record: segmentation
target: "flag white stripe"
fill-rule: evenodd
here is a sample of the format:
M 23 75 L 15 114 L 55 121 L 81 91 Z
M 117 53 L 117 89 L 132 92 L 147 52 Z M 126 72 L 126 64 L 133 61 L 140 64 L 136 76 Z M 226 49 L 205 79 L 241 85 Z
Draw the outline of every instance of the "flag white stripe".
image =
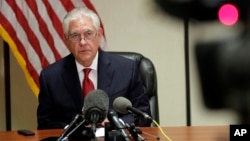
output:
M 47 10 L 43 2 L 39 0 L 37 2 L 39 6 L 38 5 L 38 10 L 41 16 L 46 23 L 49 31 L 51 34 L 54 40 L 53 41 L 56 49 L 60 55 L 62 57 L 63 57 L 69 54 L 69 52 L 63 41 L 58 34 L 58 32 L 56 32 L 56 30 L 53 25 L 52 21 L 51 21 L 47 12 Z
M 35 69 L 38 74 L 42 70 L 41 65 L 40 59 L 39 58 L 33 48 L 28 41 L 27 36 L 22 26 L 18 23 L 16 18 L 14 14 L 15 13 L 9 5 L 4 1 L 3 0 L 2 6 L 3 6 L 5 10 L 0 11 L 4 14 L 2 15 L 6 15 L 6 19 L 10 22 L 16 32 L 17 38 L 19 38 L 20 42 L 22 43 L 27 54 L 31 54 L 27 56 L 31 64 Z
M 27 20 L 29 26 L 36 36 L 38 40 L 41 50 L 44 56 L 46 56 L 47 59 L 49 63 L 51 63 L 55 62 L 55 58 L 53 53 L 47 42 L 46 38 L 45 40 L 39 29 L 39 23 L 38 23 L 36 18 L 31 10 L 28 6 L 25 1 L 23 1 L 17 0 L 16 2 L 18 6 L 22 11 L 23 14 Z M 27 55 L 31 55 L 33 54 L 29 54 Z
M 62 4 L 59 0 L 52 0 L 48 1 L 50 3 L 51 7 L 54 7 L 54 9 L 53 9 L 56 14 L 58 17 L 61 23 L 62 23 L 63 16 L 64 17 L 67 13 L 67 12 L 63 5 Z

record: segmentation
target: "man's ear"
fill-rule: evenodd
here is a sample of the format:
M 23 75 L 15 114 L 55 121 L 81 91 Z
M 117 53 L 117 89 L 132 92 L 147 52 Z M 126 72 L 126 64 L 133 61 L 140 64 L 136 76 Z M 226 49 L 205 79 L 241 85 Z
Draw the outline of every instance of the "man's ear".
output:
M 69 41 L 67 35 L 64 34 L 64 36 L 63 40 L 67 48 L 70 49 L 68 48 L 69 44 Z
M 98 31 L 98 34 L 99 38 L 103 37 L 104 36 L 103 33 L 103 29 L 100 27 Z
M 67 35 L 64 34 L 64 38 L 63 39 L 64 43 L 67 43 Z
M 98 31 L 98 35 L 99 45 L 99 49 L 103 50 L 105 46 L 104 44 L 103 46 L 103 38 L 105 40 L 104 32 L 102 28 L 100 27 Z

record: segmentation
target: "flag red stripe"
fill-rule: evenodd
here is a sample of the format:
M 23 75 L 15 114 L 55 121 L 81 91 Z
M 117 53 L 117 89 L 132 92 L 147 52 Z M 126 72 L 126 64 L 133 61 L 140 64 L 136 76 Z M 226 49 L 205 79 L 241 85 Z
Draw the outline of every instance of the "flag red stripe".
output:
M 35 83 L 39 86 L 39 82 L 38 79 L 39 75 L 35 70 L 27 56 L 27 54 L 23 44 L 22 43 L 16 35 L 17 35 L 15 30 L 12 26 L 12 24 L 8 22 L 8 21 L 2 13 L 0 13 L 0 17 L 2 26 L 4 27 L 7 32 L 8 30 L 8 32 L 11 36 L 12 40 L 14 41 L 17 46 L 16 46 L 18 50 L 24 59 L 25 59 L 26 63 L 27 69 L 30 74 L 34 79 Z
M 53 9 L 49 3 L 48 0 L 43 0 L 43 2 L 45 5 L 48 12 L 48 14 L 51 20 L 53 25 L 61 39 L 62 40 L 64 40 L 64 35 L 63 31 L 62 26 L 58 26 L 62 24 L 56 13 L 55 13 Z
M 7 2 L 13 10 L 14 11 L 16 12 L 16 17 L 18 21 L 22 26 L 29 36 L 27 36 L 28 39 L 30 43 L 33 47 L 35 47 L 34 49 L 38 55 L 41 61 L 42 66 L 43 68 L 49 65 L 49 63 L 47 59 L 43 54 L 41 50 L 39 42 L 37 38 L 37 37 L 32 30 L 28 25 L 27 19 L 26 18 L 23 14 L 22 11 L 15 2 L 11 1 L 13 2 L 8 1 Z
M 50 44 L 50 47 L 53 52 L 54 56 L 56 60 L 59 60 L 61 57 L 55 47 L 55 46 L 52 35 L 50 33 L 46 24 L 40 15 L 38 11 L 37 4 L 32 1 L 34 0 L 26 0 L 26 2 L 29 7 L 37 19 L 38 23 L 39 23 L 39 27 L 40 31 L 48 43 L 49 46 Z
M 1 24 L 4 28 L 5 26 L 5 28 L 11 36 L 13 40 L 14 40 L 17 45 L 18 43 L 17 49 L 18 47 L 18 51 L 22 54 L 24 59 L 27 60 L 25 59 L 29 60 L 27 58 L 27 54 L 22 43 L 20 41 L 18 37 L 17 39 L 16 33 L 13 27 L 12 28 L 12 24 L 8 22 L 9 21 L 5 18 L 6 17 L 1 14 L 3 13 L 0 13 Z
M 66 10 L 68 12 L 74 8 L 75 7 L 71 1 L 62 0 L 61 2 L 64 7 Z

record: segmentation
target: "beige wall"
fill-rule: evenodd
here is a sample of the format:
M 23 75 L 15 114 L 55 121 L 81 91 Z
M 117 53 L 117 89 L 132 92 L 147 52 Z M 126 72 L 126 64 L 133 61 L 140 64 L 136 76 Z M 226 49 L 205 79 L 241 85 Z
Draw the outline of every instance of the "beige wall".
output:
M 23 73 L 19 65 L 11 52 L 10 55 L 10 74 L 11 96 L 11 119 L 12 129 L 15 130 L 22 128 L 25 129 L 36 129 L 36 111 L 37 103 L 38 105 L 37 99 L 33 93 L 32 92 L 27 83 Z M 0 75 L 0 99 L 1 103 L 0 110 L 1 111 L 0 116 L 0 130 L 4 130 L 6 129 L 5 124 L 6 124 L 5 115 L 5 104 L 4 99 L 5 101 L 4 92 L 4 81 L 3 60 L 3 51 L 2 53 L 3 47 L 1 43 L 0 48 L 1 48 L 0 59 L 1 57 L 0 70 L 1 74 Z
M 97 10 L 104 24 L 105 32 L 108 44 L 107 50 L 120 51 L 135 51 L 143 54 L 152 60 L 156 67 L 158 79 L 158 87 L 160 114 L 160 121 L 162 126 L 185 126 L 186 124 L 185 82 L 184 61 L 184 35 L 183 22 L 172 17 L 161 13 L 158 8 L 153 5 L 151 0 L 107 0 L 103 1 L 97 0 L 91 0 Z M 195 125 L 223 125 L 237 122 L 237 117 L 229 111 L 216 111 L 216 112 L 207 110 L 200 99 L 201 94 L 199 90 L 199 84 L 192 47 L 197 39 L 202 36 L 207 37 L 208 35 L 213 36 L 214 32 L 212 31 L 217 31 L 215 35 L 219 35 L 225 31 L 229 30 L 217 24 L 212 23 L 204 26 L 199 26 L 198 30 L 196 26 L 190 25 L 190 60 L 191 90 L 192 124 Z M 37 100 L 29 88 L 21 70 L 13 56 L 11 54 L 11 81 L 12 115 L 12 129 L 14 130 L 22 128 L 32 129 L 36 129 L 36 114 Z M 3 103 L 4 94 L 3 77 L 3 64 L 2 45 L 0 42 L 0 60 L 1 58 L 0 67 L 0 113 L 0 131 L 5 129 L 4 123 L 5 121 Z M 218 29 L 220 29 L 220 34 L 218 33 Z

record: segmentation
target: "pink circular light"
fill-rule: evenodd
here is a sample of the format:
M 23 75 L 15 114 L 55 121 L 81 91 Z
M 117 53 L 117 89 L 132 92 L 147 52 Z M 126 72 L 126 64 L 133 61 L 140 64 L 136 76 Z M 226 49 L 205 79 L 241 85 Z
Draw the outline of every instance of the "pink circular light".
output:
M 238 10 L 234 5 L 230 4 L 225 4 L 221 7 L 220 8 L 218 14 L 219 21 L 223 24 L 228 26 L 232 26 L 233 25 L 238 21 L 239 15 Z

